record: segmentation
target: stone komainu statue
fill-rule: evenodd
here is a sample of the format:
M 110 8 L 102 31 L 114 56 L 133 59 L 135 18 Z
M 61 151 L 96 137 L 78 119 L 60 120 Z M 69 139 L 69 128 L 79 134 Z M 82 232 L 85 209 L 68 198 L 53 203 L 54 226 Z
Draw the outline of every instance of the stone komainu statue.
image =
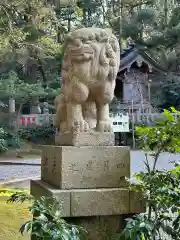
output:
M 62 68 L 62 94 L 56 98 L 56 127 L 60 129 L 61 132 L 76 131 L 87 131 L 90 129 L 94 129 L 99 132 L 107 132 L 111 131 L 111 124 L 109 121 L 109 104 L 112 100 L 114 96 L 115 82 L 120 63 L 120 52 L 118 40 L 112 33 L 111 29 L 87 28 L 81 28 L 67 35 L 65 45 L 64 60 Z

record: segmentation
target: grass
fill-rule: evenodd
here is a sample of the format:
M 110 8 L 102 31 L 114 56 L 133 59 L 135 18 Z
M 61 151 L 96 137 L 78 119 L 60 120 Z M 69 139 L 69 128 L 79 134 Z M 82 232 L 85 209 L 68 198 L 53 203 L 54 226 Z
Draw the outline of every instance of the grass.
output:
M 31 215 L 29 214 L 28 209 L 29 204 L 28 202 L 22 203 L 24 204 L 18 203 L 6 203 L 8 197 L 0 197 L 0 239 L 7 240 L 29 240 L 29 236 L 23 236 L 19 233 L 19 229 L 23 223 L 27 222 L 26 221 L 31 219 Z

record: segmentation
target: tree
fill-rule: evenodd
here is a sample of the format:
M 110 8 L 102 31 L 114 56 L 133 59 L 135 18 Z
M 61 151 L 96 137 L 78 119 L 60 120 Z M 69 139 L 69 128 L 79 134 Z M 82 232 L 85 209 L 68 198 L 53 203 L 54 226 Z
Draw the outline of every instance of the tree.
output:
M 177 109 L 180 105 L 180 76 L 170 73 L 161 80 L 160 85 L 159 91 L 157 91 L 154 95 L 154 104 L 158 107 L 164 108 L 166 109 L 171 107 L 172 106 L 176 107 Z
M 102 18 L 101 20 L 102 14 L 100 13 L 102 13 L 100 9 L 103 5 L 102 4 L 103 1 L 97 0 L 82 0 L 77 3 L 79 4 L 77 4 L 80 9 L 82 9 L 83 14 L 83 18 L 82 21 L 83 25 L 87 27 L 90 26 L 95 25 L 97 26 L 102 24 Z
M 26 83 L 19 79 L 17 73 L 16 73 L 12 71 L 7 74 L 4 74 L 2 78 L 0 80 L 0 93 L 1 99 L 6 98 L 10 99 L 9 100 L 10 105 L 9 103 L 10 110 L 14 109 L 15 111 L 15 106 L 12 106 L 12 104 L 16 105 L 14 100 L 21 105 L 26 102 L 33 99 L 34 97 L 43 98 L 41 97 L 51 96 L 55 97 L 58 93 L 59 92 L 59 88 L 55 89 L 51 88 L 47 88 L 45 89 L 43 88 L 41 83 L 39 82 L 35 84 L 34 83 L 32 84 Z
M 54 35 L 56 38 L 56 32 L 55 30 L 58 24 L 56 16 L 54 11 L 51 5 L 42 0 L 40 1 L 34 0 L 30 2 L 26 0 L 21 0 L 17 1 L 13 0 L 14 1 L 0 1 L 0 13 L 1 17 L 0 26 L 1 35 L 0 46 L 0 57 L 2 64 L 2 73 L 7 72 L 12 69 L 17 72 L 21 77 L 27 78 L 32 81 L 37 78 L 39 80 L 40 78 L 46 88 L 48 79 L 47 78 L 45 70 L 45 65 L 54 60 L 60 59 L 61 51 L 62 46 L 54 41 Z M 33 69 L 32 74 L 29 74 L 32 67 Z M 56 66 L 59 64 L 56 62 Z M 58 68 L 56 67 L 56 72 Z M 14 67 L 12 68 L 12 64 Z
M 60 74 L 61 63 L 63 58 L 63 46 L 65 34 L 74 29 L 85 26 L 107 27 L 111 27 L 119 39 L 122 46 L 127 38 L 131 37 L 138 47 L 144 48 L 156 59 L 176 74 L 179 70 L 180 62 L 179 38 L 180 2 L 179 0 L 105 0 L 92 1 L 82 0 L 66 0 L 56 1 L 34 0 L 30 2 L 26 0 L 8 0 L 6 1 L 0 0 L 0 31 L 1 35 L 0 44 L 0 57 L 1 63 L 0 74 L 7 73 L 11 70 L 15 71 L 20 79 L 26 83 L 35 84 L 40 81 L 44 88 L 52 86 L 53 81 L 60 85 L 58 78 Z

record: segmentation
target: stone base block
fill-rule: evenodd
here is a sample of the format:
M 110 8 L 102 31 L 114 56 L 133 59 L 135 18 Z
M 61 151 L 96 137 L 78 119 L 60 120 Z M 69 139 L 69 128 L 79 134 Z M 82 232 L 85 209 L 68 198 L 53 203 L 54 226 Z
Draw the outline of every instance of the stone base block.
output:
M 42 151 L 41 178 L 44 181 L 61 189 L 65 189 L 108 188 L 112 188 L 123 187 L 127 186 L 127 181 L 126 183 L 125 177 L 130 178 L 130 151 L 128 147 L 108 146 L 86 146 L 82 147 L 60 146 L 43 146 Z
M 120 233 L 122 232 L 124 223 L 124 219 L 123 216 L 102 216 L 98 217 L 89 217 L 69 218 L 65 218 L 65 220 L 69 223 L 81 226 L 87 231 L 87 235 L 82 236 L 81 240 L 115 240 L 119 239 Z
M 62 217 L 76 217 L 99 216 L 107 216 L 127 214 L 131 213 L 131 209 L 135 213 L 144 211 L 144 206 L 138 204 L 138 208 L 136 211 L 136 206 L 142 197 L 139 193 L 139 198 L 134 198 L 130 199 L 131 191 L 127 188 L 97 189 L 88 189 L 60 190 L 55 188 L 50 185 L 43 182 L 43 181 L 39 180 L 33 181 L 32 179 L 31 184 L 31 194 L 36 198 L 43 196 L 54 197 L 58 199 L 62 208 Z
M 41 198 L 39 197 L 43 196 L 51 198 L 55 198 L 59 200 L 61 208 L 61 213 L 63 217 L 67 217 L 71 216 L 70 205 L 70 195 L 69 191 L 63 190 L 58 190 L 54 187 L 53 186 L 43 182 L 44 181 L 38 180 L 31 180 L 30 185 L 30 192 L 35 198 L 36 199 Z
M 61 146 L 114 146 L 115 142 L 115 137 L 113 132 L 102 132 L 104 133 L 98 132 L 79 132 L 77 133 L 60 133 L 56 136 L 55 137 L 55 144 Z
M 119 237 L 123 229 L 124 225 L 124 216 L 102 216 L 98 217 L 94 216 L 96 217 L 85 217 L 67 218 L 63 218 L 65 219 L 67 223 L 72 224 L 83 227 L 83 228 L 86 232 L 86 234 L 83 234 L 80 239 L 83 240 L 115 240 L 120 239 Z M 36 237 L 31 237 L 31 240 L 37 240 Z
M 142 193 L 135 191 L 130 191 L 130 213 L 138 213 L 136 214 L 143 212 L 147 211 L 146 210 L 146 204 L 145 197 L 144 199 Z

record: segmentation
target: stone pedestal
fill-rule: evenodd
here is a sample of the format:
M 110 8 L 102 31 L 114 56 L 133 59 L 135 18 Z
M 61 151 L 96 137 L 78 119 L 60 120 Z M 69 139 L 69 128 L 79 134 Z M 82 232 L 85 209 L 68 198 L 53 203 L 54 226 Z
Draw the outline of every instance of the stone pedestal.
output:
M 98 132 L 94 132 L 92 131 L 93 132 L 88 132 L 62 133 L 58 133 L 57 137 L 56 135 L 55 138 L 55 144 L 61 146 L 114 146 L 115 141 L 115 137 L 113 131 L 112 133 L 108 132 L 104 132 L 102 133 Z
M 90 189 L 80 189 L 62 190 L 58 188 L 46 183 L 41 180 L 31 180 L 31 194 L 36 198 L 43 196 L 51 197 L 55 198 L 59 201 L 61 208 L 61 216 L 71 223 L 81 225 L 88 231 L 88 235 L 83 240 L 92 240 L 96 239 L 101 240 L 109 239 L 113 240 L 122 231 L 124 224 L 124 218 L 131 213 L 137 213 L 145 211 L 145 206 L 144 201 L 141 194 L 131 191 L 127 188 L 112 188 Z
M 75 147 L 67 146 L 44 146 L 42 153 L 41 178 L 44 181 L 57 187 L 61 189 L 80 189 L 103 188 L 112 188 L 128 186 L 126 182 L 125 177 L 130 177 L 130 153 L 128 147 L 94 146 Z
M 124 216 L 135 213 L 143 212 L 146 208 L 141 194 L 129 190 L 126 178 L 130 178 L 130 151 L 128 147 L 119 147 L 111 146 L 113 137 L 109 132 L 106 136 L 111 136 L 106 139 L 104 133 L 96 138 L 94 134 L 90 141 L 83 140 L 83 136 L 88 136 L 89 133 L 80 133 L 75 136 L 69 136 L 64 142 L 68 143 L 67 146 L 44 146 L 42 152 L 41 180 L 35 181 L 31 181 L 31 194 L 37 198 L 41 196 L 55 197 L 60 202 L 61 210 L 61 214 L 67 221 L 84 226 L 88 233 L 85 239 L 90 240 L 95 240 L 117 239 L 116 235 L 122 231 L 123 227 L 123 222 Z M 111 143 L 109 147 L 107 143 Z
M 81 225 L 83 228 L 88 230 L 88 232 L 86 236 L 81 238 L 83 240 L 97 240 L 101 239 L 106 240 L 115 240 L 119 239 L 118 233 L 120 236 L 120 234 L 123 229 L 123 222 L 124 220 L 122 216 L 123 215 L 119 216 L 113 215 L 115 216 L 102 216 L 96 217 L 98 216 L 93 217 L 89 217 L 71 218 L 66 218 L 66 221 L 70 223 L 73 223 L 77 225 Z
M 142 198 L 141 194 L 130 190 L 127 188 L 111 188 L 89 189 L 80 189 L 62 190 L 55 187 L 49 184 L 48 184 L 41 180 L 31 180 L 31 194 L 36 198 L 43 196 L 51 197 L 55 198 L 59 201 L 62 208 L 61 213 L 62 217 L 76 217 L 99 216 L 114 216 L 112 215 L 118 216 L 124 214 L 136 213 L 141 212 L 144 208 L 144 202 Z

